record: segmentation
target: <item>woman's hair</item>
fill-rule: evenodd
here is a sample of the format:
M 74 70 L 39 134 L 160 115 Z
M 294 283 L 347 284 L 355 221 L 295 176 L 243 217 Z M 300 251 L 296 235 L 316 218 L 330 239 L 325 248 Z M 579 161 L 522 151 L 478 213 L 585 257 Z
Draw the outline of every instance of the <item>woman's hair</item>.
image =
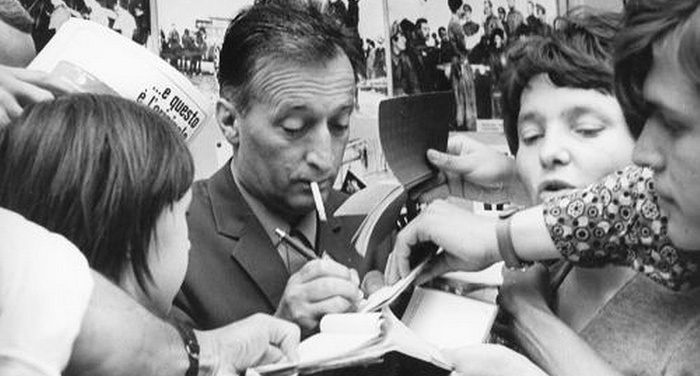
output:
M 623 109 L 631 133 L 638 138 L 648 116 L 649 107 L 643 97 L 643 87 L 653 62 L 653 44 L 664 38 L 674 30 L 678 31 L 680 39 L 677 58 L 685 74 L 700 88 L 700 2 L 696 0 L 631 0 L 626 3 L 623 27 L 615 41 L 615 91 Z
M 144 106 L 119 97 L 79 94 L 33 105 L 26 108 L 22 116 L 0 131 L 0 206 L 14 211 L 54 232 L 64 235 L 84 253 L 92 268 L 102 273 L 115 282 L 119 282 L 125 267 L 130 263 L 142 289 L 152 277 L 147 264 L 147 253 L 156 222 L 163 209 L 183 197 L 193 181 L 193 160 L 181 136 L 172 122 Z
M 575 8 L 568 16 L 563 30 L 550 36 L 542 37 L 537 36 L 516 41 L 506 52 L 506 64 L 501 78 L 502 102 L 504 122 L 504 130 L 511 153 L 516 154 L 519 146 L 517 124 L 520 111 L 522 93 L 532 78 L 540 74 L 546 74 L 555 86 L 561 87 L 596 90 L 605 94 L 613 95 L 613 72 L 612 53 L 614 36 L 620 25 L 620 15 L 615 13 L 592 13 L 586 8 Z

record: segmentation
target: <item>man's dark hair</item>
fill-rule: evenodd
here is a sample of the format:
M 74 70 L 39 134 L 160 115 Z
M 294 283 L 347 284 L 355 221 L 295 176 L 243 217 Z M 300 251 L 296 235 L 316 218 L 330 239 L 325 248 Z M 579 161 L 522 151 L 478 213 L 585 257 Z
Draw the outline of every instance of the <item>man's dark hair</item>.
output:
M 649 115 L 649 107 L 643 97 L 643 87 L 653 62 L 653 44 L 665 37 L 675 30 L 680 30 L 680 42 L 677 58 L 685 74 L 694 81 L 696 87 L 700 87 L 700 2 L 696 0 L 639 0 L 627 2 L 623 26 L 615 42 L 615 91 L 623 109 L 631 133 L 638 138 Z
M 251 99 L 260 94 L 252 83 L 254 76 L 263 66 L 275 62 L 289 62 L 306 65 L 316 65 L 325 63 L 343 55 L 347 56 L 356 75 L 361 75 L 364 70 L 363 53 L 351 31 L 338 25 L 323 12 L 318 5 L 310 1 L 296 0 L 280 0 L 259 2 L 239 13 L 232 21 L 227 30 L 221 50 L 218 77 L 221 96 L 231 100 L 244 114 L 248 109 Z
M 469 4 L 465 4 L 464 7 L 467 12 L 472 13 L 472 11 L 473 11 L 471 6 Z
M 416 29 L 419 30 L 424 23 L 428 23 L 427 19 L 423 18 L 418 18 L 416 21 L 415 26 L 416 24 Z
M 463 2 L 463 0 L 448 0 L 448 6 L 452 14 L 458 11 L 461 6 L 462 8 Z
M 613 95 L 613 40 L 621 21 L 620 15 L 615 13 L 593 14 L 584 9 L 575 9 L 568 17 L 567 27 L 561 32 L 547 37 L 534 37 L 515 42 L 506 52 L 507 63 L 502 75 L 501 83 L 504 120 L 504 129 L 510 150 L 513 154 L 517 153 L 519 144 L 518 131 L 518 119 L 520 111 L 522 93 L 532 78 L 540 74 L 546 74 L 555 86 L 562 87 L 595 90 L 605 94 Z
M 126 266 L 131 265 L 140 286 L 147 292 L 145 281 L 152 279 L 148 265 L 148 252 L 158 218 L 162 211 L 183 197 L 189 189 L 194 177 L 194 163 L 184 140 L 171 120 L 144 106 L 120 97 L 80 94 L 66 96 L 28 106 L 19 118 L 0 131 L 0 206 L 16 212 L 53 232 L 59 233 L 75 244 L 86 257 L 91 267 L 118 284 Z
M 0 20 L 20 31 L 26 33 L 31 34 L 33 29 L 34 22 L 31 16 L 28 14 L 19 1 L 15 0 L 0 0 Z

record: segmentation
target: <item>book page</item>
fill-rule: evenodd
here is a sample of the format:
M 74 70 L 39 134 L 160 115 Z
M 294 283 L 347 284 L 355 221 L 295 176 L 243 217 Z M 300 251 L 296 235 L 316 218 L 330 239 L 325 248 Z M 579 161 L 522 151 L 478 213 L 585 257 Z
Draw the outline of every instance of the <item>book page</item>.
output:
M 483 301 L 436 290 L 420 287 L 416 287 L 402 320 L 417 336 L 441 349 L 452 349 L 464 346 L 482 343 L 487 337 L 489 333 L 497 312 L 497 305 Z
M 428 362 L 445 369 L 451 369 L 451 365 L 443 358 L 438 348 L 420 338 L 395 317 L 396 316 L 387 308 L 381 312 L 365 313 L 330 314 L 323 317 L 321 327 L 321 332 L 302 341 L 299 347 L 299 353 L 300 359 L 298 363 L 276 364 L 258 367 L 255 371 L 263 375 L 275 375 L 290 374 L 294 372 L 311 372 L 374 363 L 387 353 L 396 351 L 417 359 Z

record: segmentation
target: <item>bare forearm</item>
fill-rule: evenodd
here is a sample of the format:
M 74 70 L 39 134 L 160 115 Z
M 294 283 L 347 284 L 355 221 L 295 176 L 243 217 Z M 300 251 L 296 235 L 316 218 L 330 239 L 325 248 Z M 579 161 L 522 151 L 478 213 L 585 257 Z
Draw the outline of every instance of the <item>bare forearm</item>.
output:
M 544 220 L 541 206 L 536 206 L 524 210 L 515 214 L 512 219 L 511 226 L 511 235 L 516 253 L 521 260 L 533 261 L 562 258 L 562 256 L 555 246 Z
M 620 376 L 621 374 L 614 369 L 602 358 L 580 337 L 547 309 L 533 306 L 521 308 L 519 313 L 515 316 L 514 327 L 515 334 L 521 345 L 526 351 L 529 357 L 550 375 L 567 376 L 593 375 L 598 376 Z

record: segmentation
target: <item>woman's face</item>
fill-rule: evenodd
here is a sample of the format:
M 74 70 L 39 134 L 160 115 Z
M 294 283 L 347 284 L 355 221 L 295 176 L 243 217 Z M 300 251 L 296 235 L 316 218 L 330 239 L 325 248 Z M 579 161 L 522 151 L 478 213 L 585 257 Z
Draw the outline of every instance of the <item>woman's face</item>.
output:
M 394 37 L 394 42 L 396 50 L 400 52 L 406 50 L 406 39 L 402 32 L 398 32 Z
M 551 196 L 563 194 L 572 189 L 586 186 L 598 180 L 604 176 L 631 163 L 634 141 L 626 125 L 621 108 L 615 97 L 593 90 L 556 87 L 545 73 L 532 78 L 522 94 L 518 125 L 519 146 L 516 156 L 516 165 L 519 175 L 524 183 L 532 203 L 538 203 Z
M 160 313 L 166 313 L 170 311 L 172 303 L 184 280 L 187 268 L 190 245 L 188 237 L 188 229 L 186 219 L 186 215 L 191 199 L 191 189 L 178 201 L 163 209 L 157 220 L 150 243 L 147 261 L 154 280 L 148 283 L 150 299 Z
M 643 95 L 651 110 L 651 114 L 644 127 L 634 151 L 634 162 L 640 165 L 651 167 L 655 172 L 654 180 L 659 199 L 659 204 L 664 214 L 668 215 L 668 234 L 675 246 L 689 250 L 700 250 L 700 94 L 696 82 L 685 74 L 678 60 L 679 36 L 673 32 L 670 36 L 656 43 L 653 47 L 653 64 L 644 84 Z

